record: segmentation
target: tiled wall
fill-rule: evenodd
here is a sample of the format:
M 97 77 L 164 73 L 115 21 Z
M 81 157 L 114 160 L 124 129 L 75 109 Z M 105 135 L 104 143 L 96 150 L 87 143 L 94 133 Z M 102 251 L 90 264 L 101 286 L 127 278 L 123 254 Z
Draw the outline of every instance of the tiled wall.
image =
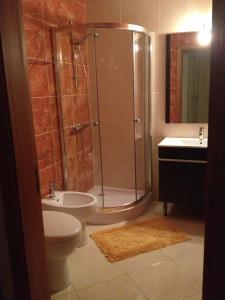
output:
M 192 31 L 199 31 L 204 23 L 210 24 L 212 7 L 212 0 L 194 0 L 190 1 L 176 0 L 132 0 L 117 0 L 113 1 L 105 0 L 87 0 L 87 22 L 121 22 L 137 24 L 147 27 L 151 31 L 155 33 L 152 36 L 152 50 L 151 73 L 151 102 L 152 107 L 151 112 L 152 126 L 151 131 L 153 139 L 153 190 L 155 195 L 155 199 L 158 199 L 158 150 L 157 144 L 164 136 L 197 136 L 199 127 L 203 125 L 207 131 L 207 124 L 169 124 L 165 123 L 165 33 Z
M 41 19 L 53 24 L 58 25 L 68 24 L 69 20 L 79 23 L 85 22 L 86 18 L 86 9 L 85 0 L 23 0 L 23 8 L 25 33 L 31 96 L 36 142 L 40 178 L 41 192 L 42 196 L 47 195 L 50 181 L 54 180 L 58 189 L 62 188 L 62 158 L 60 146 L 60 140 L 57 108 L 56 101 L 56 91 L 54 69 L 52 61 L 53 55 L 49 27 L 38 21 Z M 88 91 L 86 83 L 83 77 L 83 69 L 79 73 L 80 79 L 78 89 L 74 88 L 72 77 L 71 51 L 69 51 L 69 47 L 68 40 L 62 38 L 59 45 L 62 57 L 60 72 L 61 76 L 61 83 L 63 98 L 63 112 L 65 123 L 67 159 L 68 163 L 69 187 L 77 190 L 84 191 L 88 190 L 93 184 L 92 145 L 90 129 L 78 135 L 72 135 L 69 128 L 73 122 L 90 121 L 88 98 Z M 31 62 L 30 58 L 35 59 L 42 60 L 43 63 L 37 63 Z M 78 68 L 82 68 L 78 60 Z M 46 60 L 52 63 L 44 64 Z M 82 49 L 82 53 L 85 54 L 85 49 Z

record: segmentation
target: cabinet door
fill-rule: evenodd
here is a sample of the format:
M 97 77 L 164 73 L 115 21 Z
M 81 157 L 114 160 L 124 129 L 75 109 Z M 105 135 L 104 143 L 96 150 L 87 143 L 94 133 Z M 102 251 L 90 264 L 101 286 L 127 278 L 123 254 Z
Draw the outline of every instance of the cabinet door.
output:
M 206 164 L 193 163 L 189 163 L 169 161 L 159 161 L 159 191 L 160 201 L 167 202 L 171 202 L 187 204 L 191 206 L 195 206 L 200 208 L 203 207 L 203 201 L 205 182 L 205 178 Z

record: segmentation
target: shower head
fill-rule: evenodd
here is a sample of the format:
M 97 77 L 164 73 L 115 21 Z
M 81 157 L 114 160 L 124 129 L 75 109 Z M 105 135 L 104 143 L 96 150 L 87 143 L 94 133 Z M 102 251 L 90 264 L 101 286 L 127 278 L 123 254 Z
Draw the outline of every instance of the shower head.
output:
M 96 33 L 91 33 L 84 36 L 83 38 L 79 39 L 73 38 L 73 40 L 72 40 L 74 45 L 79 45 L 83 44 L 88 37 L 92 36 L 96 37 L 100 35 L 99 34 L 95 32 Z

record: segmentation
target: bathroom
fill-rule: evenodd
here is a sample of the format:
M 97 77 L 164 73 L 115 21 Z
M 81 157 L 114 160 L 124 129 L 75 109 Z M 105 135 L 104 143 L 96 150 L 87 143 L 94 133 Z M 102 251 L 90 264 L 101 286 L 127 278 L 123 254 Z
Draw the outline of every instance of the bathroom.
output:
M 168 63 L 169 39 L 185 33 L 210 32 L 212 25 L 212 1 L 205 0 L 189 1 L 178 1 L 144 0 L 138 1 L 118 0 L 114 1 L 94 0 L 24 0 L 16 4 L 11 32 L 16 31 L 16 24 L 22 27 L 22 38 L 14 33 L 14 45 L 8 53 L 13 57 L 25 56 L 24 64 L 15 70 L 10 57 L 7 64 L 14 76 L 13 87 L 19 91 L 17 95 L 23 105 L 16 107 L 4 108 L 6 119 L 10 111 L 14 125 L 23 124 L 15 129 L 12 125 L 15 159 L 19 164 L 17 170 L 35 169 L 36 174 L 26 170 L 18 184 L 20 196 L 24 193 L 22 204 L 22 224 L 20 224 L 20 214 L 14 211 L 14 218 L 18 223 L 8 223 L 9 228 L 22 228 L 25 239 L 20 248 L 22 254 L 25 246 L 28 264 L 28 270 L 21 264 L 21 270 L 30 274 L 30 293 L 34 296 L 30 299 L 49 299 L 49 289 L 45 261 L 42 216 L 41 210 L 59 210 L 58 205 L 49 208 L 49 194 L 60 203 L 63 190 L 76 192 L 80 200 L 84 192 L 93 195 L 93 205 L 88 216 L 74 214 L 82 223 L 83 244 L 75 250 L 69 259 L 70 279 L 72 284 L 58 292 L 51 293 L 51 299 L 191 299 L 224 299 L 208 296 L 206 284 L 202 295 L 204 235 L 204 219 L 184 207 L 166 202 L 179 202 L 178 197 L 196 200 L 204 196 L 204 180 L 196 176 L 206 172 L 208 125 L 208 101 L 204 107 L 204 117 L 199 120 L 176 119 L 171 102 L 171 72 Z M 144 253 L 112 263 L 107 260 L 89 235 L 104 230 L 164 216 L 168 217 L 178 229 L 190 235 L 192 239 L 164 248 Z M 165 157 L 165 149 L 172 145 L 159 144 L 166 137 L 175 144 L 178 137 L 183 144 L 191 138 L 200 143 L 197 147 L 188 145 L 180 148 L 194 149 L 191 157 Z M 166 165 L 168 160 L 190 162 L 196 167 L 183 179 L 182 168 L 173 173 Z M 11 189 L 10 181 L 6 181 L 3 191 Z M 31 259 L 41 253 L 38 265 Z M 12 189 L 10 198 L 16 198 L 16 191 Z M 24 123 L 20 123 L 19 113 L 23 114 Z M 25 69 L 25 78 L 17 80 Z M 3 45 L 10 41 L 3 35 Z M 60 218 L 53 222 L 53 227 L 60 223 Z M 3 30 L 9 20 L 3 19 Z M 27 87 L 26 91 L 19 87 L 23 84 Z M 215 3 L 215 12 L 219 11 Z M 219 27 L 215 20 L 215 29 Z M 32 189 L 37 191 L 31 195 Z

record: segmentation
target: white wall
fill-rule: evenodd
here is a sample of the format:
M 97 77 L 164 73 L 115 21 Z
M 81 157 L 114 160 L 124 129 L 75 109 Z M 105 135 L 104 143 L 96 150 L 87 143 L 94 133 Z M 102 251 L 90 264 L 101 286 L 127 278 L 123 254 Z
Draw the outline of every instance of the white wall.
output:
M 138 24 L 146 27 L 151 31 L 163 33 L 171 32 L 190 31 L 199 30 L 203 23 L 211 23 L 212 0 L 112 0 L 87 0 L 87 22 L 120 22 Z

